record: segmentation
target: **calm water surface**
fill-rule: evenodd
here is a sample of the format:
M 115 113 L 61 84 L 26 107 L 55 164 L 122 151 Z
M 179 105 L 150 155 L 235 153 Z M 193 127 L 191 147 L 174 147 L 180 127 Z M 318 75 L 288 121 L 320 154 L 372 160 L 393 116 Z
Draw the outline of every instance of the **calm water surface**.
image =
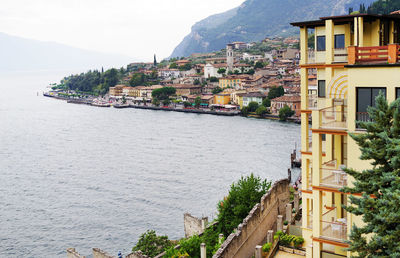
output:
M 183 212 L 189 212 L 197 216 L 215 217 L 216 203 L 226 195 L 231 183 L 239 178 L 252 172 L 271 180 L 276 180 L 287 176 L 290 153 L 296 144 L 300 144 L 300 125 L 237 117 L 219 117 L 215 116 L 129 109 L 100 108 L 72 104 L 40 96 L 45 86 L 69 73 L 26 73 L 0 75 L 0 186 L 0 257 L 66 257 L 65 248 L 74 247 L 83 255 L 91 254 L 91 247 L 98 247 L 115 255 L 120 250 L 126 255 L 142 233 L 148 229 L 154 229 L 161 234 L 168 234 L 170 238 L 177 239 L 183 236 Z

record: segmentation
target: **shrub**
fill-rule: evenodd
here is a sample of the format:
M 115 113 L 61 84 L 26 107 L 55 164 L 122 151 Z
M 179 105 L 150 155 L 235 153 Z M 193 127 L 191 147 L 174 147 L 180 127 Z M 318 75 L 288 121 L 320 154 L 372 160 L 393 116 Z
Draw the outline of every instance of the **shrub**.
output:
M 284 107 L 279 110 L 279 119 L 282 121 L 286 121 L 287 119 L 288 118 L 294 115 L 295 113 L 289 106 L 285 105 Z
M 282 223 L 286 226 L 288 225 L 288 221 L 286 220 Z
M 255 112 L 257 110 L 258 106 L 259 106 L 257 102 L 252 101 L 252 103 L 251 101 L 248 105 L 249 112 Z
M 186 101 L 183 103 L 185 108 L 190 107 L 193 105 L 189 102 L 187 101 Z
M 242 107 L 241 111 L 241 115 L 247 117 L 249 113 L 249 108 L 247 107 Z
M 223 233 L 225 237 L 229 235 L 243 220 L 248 214 L 251 209 L 259 202 L 261 198 L 267 191 L 271 187 L 271 182 L 268 182 L 252 174 L 246 177 L 242 177 L 237 183 L 232 184 L 228 195 L 223 201 L 219 203 L 218 208 L 218 227 L 221 233 Z
M 285 234 L 281 236 L 279 242 L 280 245 L 288 247 L 290 246 L 295 238 L 295 236 L 291 235 L 290 235 Z
M 267 110 L 266 107 L 261 105 L 262 106 L 259 106 L 256 110 L 256 114 L 259 116 L 263 116 L 266 112 L 267 114 Z
M 274 234 L 274 240 L 277 240 L 278 239 L 285 234 L 283 231 L 280 230 L 278 231 Z
M 167 249 L 173 246 L 172 242 L 168 239 L 168 236 L 157 236 L 155 231 L 153 230 L 148 230 L 148 231 L 142 234 L 139 239 L 137 243 L 132 249 L 132 251 L 142 251 L 144 254 L 152 257 L 157 255 Z
M 263 252 L 267 252 L 265 253 L 269 252 L 272 246 L 272 243 L 265 243 L 262 247 Z
M 300 248 L 304 242 L 304 238 L 300 236 L 296 236 L 294 240 L 293 239 L 293 243 L 296 248 Z

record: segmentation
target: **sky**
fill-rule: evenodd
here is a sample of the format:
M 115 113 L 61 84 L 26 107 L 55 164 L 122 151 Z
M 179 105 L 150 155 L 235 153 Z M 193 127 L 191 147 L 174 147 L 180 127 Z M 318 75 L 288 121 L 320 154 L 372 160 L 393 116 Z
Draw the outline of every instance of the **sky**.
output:
M 141 61 L 152 61 L 155 53 L 159 59 L 168 57 L 185 36 L 190 33 L 191 26 L 197 22 L 211 15 L 229 10 L 240 5 L 245 0 L 33 0 L 0 0 L 0 32 L 31 39 L 56 42 L 76 47 L 108 53 L 113 53 L 125 55 Z

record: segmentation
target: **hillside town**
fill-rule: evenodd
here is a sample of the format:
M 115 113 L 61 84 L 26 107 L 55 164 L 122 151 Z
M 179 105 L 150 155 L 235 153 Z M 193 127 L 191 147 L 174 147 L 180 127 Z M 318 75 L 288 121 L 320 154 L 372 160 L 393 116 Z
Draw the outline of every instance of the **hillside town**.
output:
M 157 63 L 155 55 L 152 63 L 132 63 L 128 65 L 121 78 L 116 85 L 109 87 L 108 93 L 102 94 L 97 98 L 91 97 L 92 104 L 99 106 L 111 106 L 120 107 L 135 106 L 160 107 L 174 109 L 216 110 L 222 112 L 242 111 L 245 116 L 253 114 L 263 117 L 267 115 L 278 118 L 281 109 L 285 107 L 289 112 L 286 116 L 298 120 L 300 116 L 300 70 L 299 66 L 300 54 L 298 47 L 299 40 L 295 38 L 280 38 L 266 38 L 260 43 L 254 43 L 234 42 L 226 45 L 226 49 L 217 52 L 202 54 L 193 54 L 189 57 L 183 58 L 174 58 Z M 79 98 L 86 95 L 71 87 L 56 87 L 49 92 L 49 96 L 65 96 Z M 155 99 L 152 91 L 170 86 L 176 90 L 167 100 Z M 263 52 L 257 45 L 267 46 L 268 51 Z M 317 82 L 310 75 L 310 85 Z

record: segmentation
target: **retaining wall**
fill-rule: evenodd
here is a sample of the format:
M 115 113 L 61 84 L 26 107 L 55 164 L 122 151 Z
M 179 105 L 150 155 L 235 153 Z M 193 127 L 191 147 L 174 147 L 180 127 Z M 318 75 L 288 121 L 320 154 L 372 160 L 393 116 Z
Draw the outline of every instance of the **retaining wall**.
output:
M 254 253 L 256 245 L 259 245 L 266 241 L 267 234 L 268 230 L 272 230 L 276 231 L 276 219 L 278 215 L 285 215 L 285 205 L 290 202 L 289 181 L 287 178 L 274 183 L 268 192 L 261 198 L 261 202 L 255 205 L 249 214 L 237 228 L 235 232 L 229 235 L 228 237 L 213 257 L 215 258 L 220 257 L 251 257 Z

